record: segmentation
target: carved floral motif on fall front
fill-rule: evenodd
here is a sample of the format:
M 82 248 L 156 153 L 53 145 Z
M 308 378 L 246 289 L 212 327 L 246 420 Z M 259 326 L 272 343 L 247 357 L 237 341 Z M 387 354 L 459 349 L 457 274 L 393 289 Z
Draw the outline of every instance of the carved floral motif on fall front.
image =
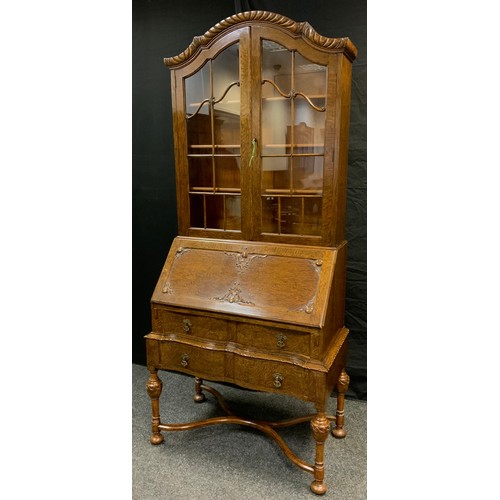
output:
M 246 250 L 242 252 L 225 252 L 225 254 L 230 256 L 235 257 L 236 261 L 235 263 L 238 273 L 241 273 L 246 270 L 252 261 L 256 258 L 266 258 L 268 255 L 253 254 L 249 254 Z
M 235 282 L 231 288 L 221 297 L 214 297 L 213 300 L 217 300 L 223 302 L 235 303 L 239 304 L 254 305 L 254 303 L 250 301 L 245 299 L 242 295 L 242 291 L 238 282 Z

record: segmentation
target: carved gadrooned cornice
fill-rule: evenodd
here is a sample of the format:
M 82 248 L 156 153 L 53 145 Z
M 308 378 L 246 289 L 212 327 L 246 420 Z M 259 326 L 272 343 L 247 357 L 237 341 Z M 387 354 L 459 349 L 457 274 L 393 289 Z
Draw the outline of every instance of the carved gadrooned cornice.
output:
M 295 35 L 300 35 L 314 45 L 322 49 L 338 51 L 343 51 L 352 62 L 357 57 L 357 49 L 349 38 L 331 38 L 319 35 L 309 23 L 305 22 L 296 22 L 280 14 L 264 11 L 249 11 L 233 15 L 221 21 L 201 36 L 196 36 L 186 50 L 176 56 L 164 59 L 165 66 L 174 66 L 183 63 L 193 56 L 200 48 L 206 46 L 223 31 L 239 24 L 251 21 L 269 23 L 273 25 L 287 30 Z

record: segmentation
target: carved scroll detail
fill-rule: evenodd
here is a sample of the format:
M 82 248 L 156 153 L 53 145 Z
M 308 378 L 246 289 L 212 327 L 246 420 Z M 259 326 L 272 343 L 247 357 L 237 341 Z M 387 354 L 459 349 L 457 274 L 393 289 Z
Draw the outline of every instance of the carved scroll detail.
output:
M 315 296 L 305 305 L 298 308 L 297 311 L 302 312 L 304 312 L 308 314 L 312 314 L 314 307 L 316 296 Z
M 187 248 L 180 246 L 182 247 L 178 247 L 176 252 L 175 257 L 177 258 L 183 255 L 192 249 L 188 248 Z
M 246 270 L 252 261 L 256 258 L 266 258 L 268 255 L 252 254 L 248 255 L 247 251 L 241 252 L 243 253 L 237 252 L 225 252 L 226 255 L 232 256 L 236 258 L 236 263 L 235 263 L 238 273 L 241 273 Z
M 347 37 L 339 38 L 331 38 L 319 35 L 309 23 L 305 22 L 296 22 L 282 15 L 265 11 L 249 11 L 233 15 L 221 21 L 201 36 L 196 36 L 186 50 L 176 56 L 164 59 L 165 66 L 174 66 L 182 63 L 186 61 L 204 47 L 208 46 L 217 36 L 225 30 L 242 23 L 253 21 L 265 22 L 287 30 L 294 35 L 298 35 L 312 44 L 322 49 L 336 51 L 343 51 L 351 61 L 355 59 L 357 55 L 357 49 Z
M 173 290 L 169 281 L 167 280 L 164 285 L 162 289 L 162 293 L 169 294 L 173 294 Z
M 238 282 L 235 282 L 231 288 L 221 297 L 214 297 L 213 300 L 217 300 L 223 302 L 235 303 L 239 304 L 254 305 L 254 303 L 250 301 L 244 299 L 242 295 L 242 291 Z

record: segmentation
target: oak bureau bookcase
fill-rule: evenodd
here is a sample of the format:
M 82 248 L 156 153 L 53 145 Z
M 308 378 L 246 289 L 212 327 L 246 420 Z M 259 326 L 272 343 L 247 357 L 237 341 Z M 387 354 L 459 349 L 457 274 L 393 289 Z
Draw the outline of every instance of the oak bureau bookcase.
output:
M 163 60 L 171 70 L 179 234 L 173 242 L 152 297 L 152 331 L 146 336 L 149 377 L 146 388 L 152 401 L 152 444 L 163 443 L 162 431 L 186 430 L 221 423 L 243 424 L 260 430 L 275 440 L 290 460 L 315 477 L 310 487 L 315 494 L 324 494 L 324 444 L 333 421 L 333 436 L 344 438 L 344 396 L 349 380 L 345 370 L 348 331 L 344 325 L 346 243 L 344 239 L 351 69 L 357 50 L 348 38 L 328 38 L 320 35 L 306 22 L 297 23 L 279 14 L 253 10 L 231 16 L 196 38 L 182 54 Z M 278 423 L 245 419 L 232 414 L 219 393 L 203 383 L 203 379 L 231 383 L 249 389 L 287 394 L 315 404 L 314 414 Z M 207 391 L 217 398 L 228 415 L 185 424 L 165 424 L 160 419 L 159 402 L 162 386 L 157 370 L 174 370 L 194 376 L 194 401 L 203 402 Z M 316 445 L 315 461 L 312 465 L 295 455 L 281 438 L 276 429 L 309 420 Z M 338 391 L 336 416 L 326 414 L 326 403 L 334 387 Z

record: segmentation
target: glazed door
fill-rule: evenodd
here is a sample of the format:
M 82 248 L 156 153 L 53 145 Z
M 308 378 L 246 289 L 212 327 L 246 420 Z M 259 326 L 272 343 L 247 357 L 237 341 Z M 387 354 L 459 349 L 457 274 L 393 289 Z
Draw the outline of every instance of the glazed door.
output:
M 331 245 L 336 206 L 334 202 L 334 143 L 339 134 L 336 129 L 335 112 L 338 106 L 336 69 L 339 55 L 317 50 L 301 38 L 296 38 L 278 29 L 253 26 L 234 30 L 202 50 L 187 64 L 173 70 L 174 128 L 182 132 L 175 135 L 179 231 L 180 235 L 320 245 Z
M 249 204 L 250 194 L 242 172 L 242 164 L 248 164 L 249 148 L 243 145 L 243 140 L 249 127 L 249 113 L 244 113 L 248 106 L 248 70 L 245 66 L 243 54 L 249 52 L 249 28 L 242 28 L 231 33 L 201 52 L 188 66 L 175 71 L 176 129 L 186 132 L 176 137 L 176 149 L 179 234 L 222 238 L 249 239 L 249 225 L 243 214 Z
M 255 236 L 258 240 L 292 243 L 329 244 L 332 223 L 333 173 L 334 102 L 336 79 L 334 70 L 336 62 L 335 56 L 316 50 L 303 40 L 294 38 L 279 31 L 259 28 L 252 31 L 252 51 L 259 56 L 253 59 L 253 71 L 259 75 L 258 82 L 259 107 L 255 109 L 254 131 L 260 137 L 256 165 L 258 176 L 254 192 L 255 204 Z

